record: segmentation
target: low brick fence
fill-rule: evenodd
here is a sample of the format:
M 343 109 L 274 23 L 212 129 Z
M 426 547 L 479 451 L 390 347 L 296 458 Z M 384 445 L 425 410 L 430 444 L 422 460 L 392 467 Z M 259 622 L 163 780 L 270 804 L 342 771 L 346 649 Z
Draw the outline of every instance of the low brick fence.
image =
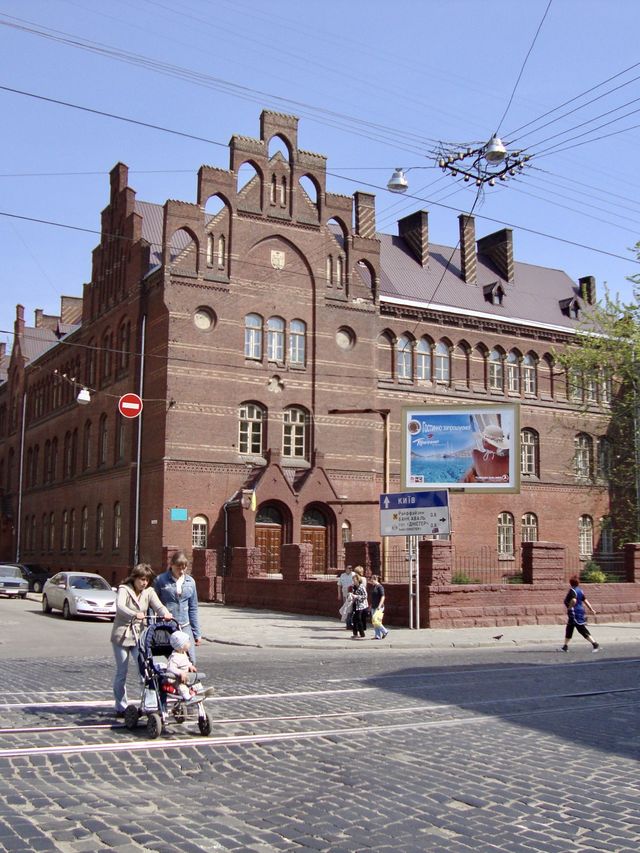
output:
M 562 602 L 567 588 L 564 563 L 565 546 L 556 543 L 536 542 L 523 544 L 523 584 L 452 585 L 453 564 L 451 543 L 442 541 L 420 541 L 420 623 L 422 628 L 437 627 L 445 628 L 563 623 L 566 617 Z M 336 618 L 339 605 L 335 575 L 319 579 L 312 576 L 312 546 L 307 544 L 289 544 L 282 547 L 282 574 L 266 576 L 260 572 L 261 561 L 259 549 L 234 547 L 229 572 L 223 579 L 218 576 L 215 560 L 206 556 L 214 552 L 194 552 L 193 570 L 201 600 L 219 600 L 223 584 L 225 603 L 236 606 L 269 609 L 282 612 L 316 614 Z M 640 622 L 640 543 L 625 545 L 625 583 L 591 584 L 587 586 L 588 596 L 598 613 L 593 622 Z M 385 623 L 406 627 L 409 623 L 409 594 L 407 584 L 385 583 Z M 348 543 L 346 565 L 361 565 L 367 576 L 380 570 L 380 548 L 377 542 Z

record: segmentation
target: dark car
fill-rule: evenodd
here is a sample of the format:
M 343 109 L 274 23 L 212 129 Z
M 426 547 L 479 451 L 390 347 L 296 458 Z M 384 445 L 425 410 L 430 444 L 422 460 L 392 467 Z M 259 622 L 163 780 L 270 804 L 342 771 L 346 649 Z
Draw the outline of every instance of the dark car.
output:
M 3 565 L 10 565 L 18 568 L 23 579 L 27 581 L 29 591 L 37 593 L 42 592 L 45 581 L 51 577 L 51 572 L 44 567 L 37 564 L 6 563 Z

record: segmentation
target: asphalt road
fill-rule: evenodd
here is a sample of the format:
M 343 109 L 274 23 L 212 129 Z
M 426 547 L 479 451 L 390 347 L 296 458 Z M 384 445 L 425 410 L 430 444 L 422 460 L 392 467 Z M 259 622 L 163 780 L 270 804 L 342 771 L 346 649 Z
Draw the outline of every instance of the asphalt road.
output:
M 383 657 L 352 650 L 262 649 L 202 644 L 198 664 L 217 693 L 206 703 L 214 724 L 207 739 L 190 723 L 172 725 L 158 740 L 149 740 L 144 726 L 131 733 L 112 719 L 110 625 L 41 615 L 37 595 L 24 602 L 0 600 L 0 674 L 4 685 L 0 737 L 0 850 L 69 851 L 350 851 L 530 851 L 637 851 L 640 847 L 640 784 L 638 780 L 640 662 L 635 644 L 571 659 L 546 648 L 387 650 Z

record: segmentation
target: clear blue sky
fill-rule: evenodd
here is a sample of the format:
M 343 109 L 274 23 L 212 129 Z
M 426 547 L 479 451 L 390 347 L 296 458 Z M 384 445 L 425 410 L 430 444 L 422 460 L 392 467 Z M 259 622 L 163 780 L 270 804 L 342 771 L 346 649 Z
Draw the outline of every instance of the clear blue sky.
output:
M 418 208 L 429 209 L 431 241 L 455 246 L 458 235 L 457 212 L 471 209 L 475 188 L 462 188 L 433 168 L 408 172 L 413 198 L 393 196 L 384 189 L 393 166 L 433 166 L 433 141 L 486 141 L 499 125 L 501 137 L 533 152 L 532 166 L 520 179 L 488 190 L 476 211 L 478 237 L 502 227 L 483 215 L 513 226 L 516 260 L 564 269 L 573 279 L 591 274 L 627 299 L 633 294 L 626 277 L 640 271 L 632 248 L 640 236 L 640 182 L 636 162 L 640 131 L 634 129 L 562 152 L 541 153 L 571 136 L 573 144 L 640 123 L 640 64 L 548 117 L 549 127 L 516 129 L 639 62 L 640 4 L 632 0 L 553 0 L 504 121 L 500 122 L 549 0 L 504 4 L 475 0 L 350 0 L 217 0 L 213 4 L 187 0 L 0 0 L 0 85 L 156 124 L 226 144 L 233 133 L 257 137 L 259 113 L 265 107 L 301 115 L 299 146 L 327 155 L 330 172 L 329 189 L 345 194 L 376 184 L 378 230 L 395 233 L 396 218 Z M 101 210 L 108 201 L 108 172 L 118 160 L 130 166 L 130 182 L 141 200 L 163 203 L 167 198 L 195 201 L 197 168 L 203 163 L 228 168 L 228 151 L 217 146 L 115 121 L 0 90 L 3 121 L 3 154 L 0 166 L 0 211 L 98 231 Z M 0 329 L 12 329 L 16 302 L 24 303 L 31 324 L 35 307 L 57 314 L 60 294 L 81 295 L 98 235 L 0 216 Z M 94 44 L 94 52 L 60 43 L 60 37 Z M 106 50 L 132 54 L 127 63 L 107 55 Z M 149 60 L 174 67 L 171 73 L 151 69 Z M 559 116 L 592 98 L 597 100 L 558 121 Z M 36 35 L 15 26 L 43 30 L 57 39 Z M 592 128 L 628 113 L 632 114 L 595 132 Z M 618 259 L 570 243 L 593 247 L 623 257 Z M 541 141 L 562 131 L 570 131 L 548 142 Z M 522 228 L 558 237 L 535 236 Z

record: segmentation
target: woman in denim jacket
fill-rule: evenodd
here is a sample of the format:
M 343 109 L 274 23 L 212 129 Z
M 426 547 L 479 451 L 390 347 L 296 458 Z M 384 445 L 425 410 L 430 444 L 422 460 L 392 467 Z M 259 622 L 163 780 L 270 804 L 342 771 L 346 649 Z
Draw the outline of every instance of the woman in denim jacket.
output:
M 189 634 L 192 642 L 190 647 L 189 654 L 194 664 L 196 658 L 195 647 L 200 644 L 200 631 L 198 613 L 198 601 L 195 581 L 187 571 L 188 565 L 188 560 L 184 551 L 177 551 L 171 558 L 169 570 L 157 576 L 154 583 L 155 590 L 162 604 L 166 606 L 183 631 Z

